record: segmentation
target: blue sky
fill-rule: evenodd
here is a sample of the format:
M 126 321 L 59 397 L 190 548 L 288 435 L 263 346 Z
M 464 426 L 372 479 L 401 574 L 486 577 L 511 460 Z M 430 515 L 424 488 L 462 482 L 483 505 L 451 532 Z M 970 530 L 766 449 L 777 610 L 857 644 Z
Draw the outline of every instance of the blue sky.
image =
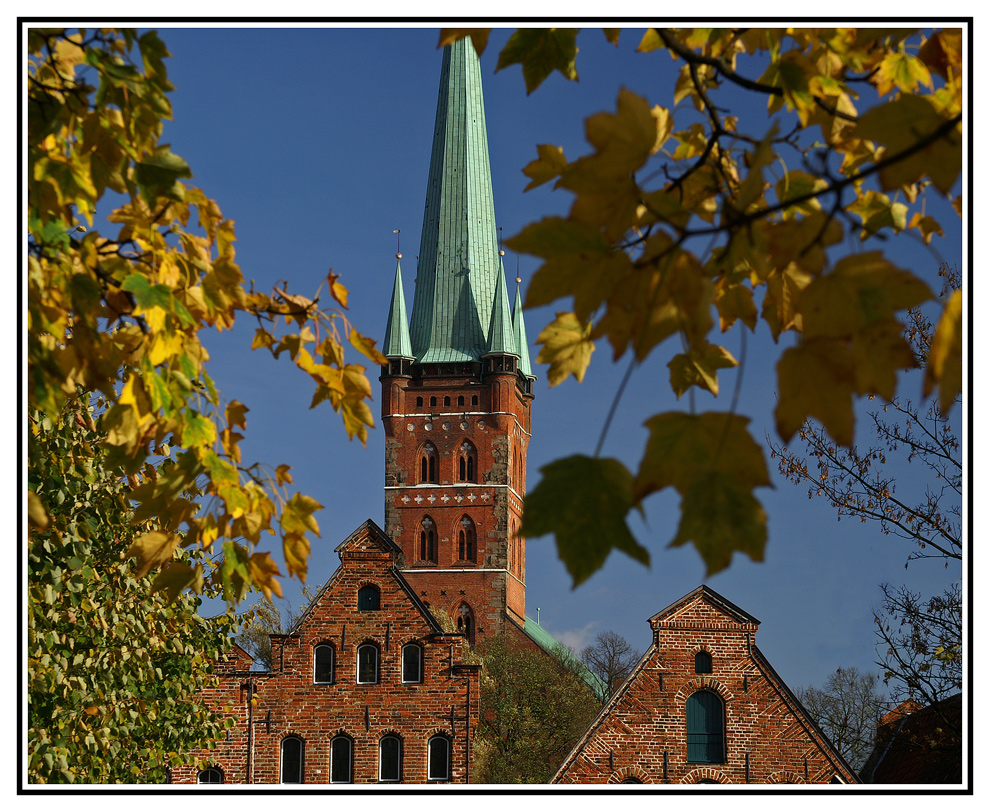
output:
M 329 28 L 302 25 L 290 28 L 158 28 L 169 49 L 175 121 L 167 126 L 164 140 L 193 167 L 194 179 L 236 224 L 238 261 L 245 276 L 263 291 L 284 279 L 295 293 L 313 294 L 331 266 L 351 292 L 348 317 L 360 332 L 382 340 L 395 265 L 395 229 L 400 229 L 406 300 L 411 308 L 441 61 L 437 28 Z M 580 649 L 603 630 L 615 630 L 642 652 L 651 641 L 646 619 L 703 582 L 762 621 L 757 643 L 791 687 L 821 682 L 839 666 L 874 670 L 873 608 L 880 602 L 879 582 L 906 583 L 925 593 L 938 592 L 959 573 L 934 562 L 905 564 L 909 548 L 870 525 L 837 518 L 831 508 L 770 470 L 777 487 L 756 492 L 769 516 L 770 537 L 763 564 L 737 555 L 729 569 L 705 580 L 703 563 L 692 548 L 664 549 L 676 532 L 677 499 L 658 495 L 648 499 L 645 520 L 632 519 L 632 530 L 652 556 L 650 569 L 614 552 L 600 572 L 574 590 L 549 537 L 528 540 L 527 612 L 564 643 Z M 336 545 L 367 518 L 383 524 L 384 440 L 380 427 L 371 432 L 367 447 L 346 440 L 339 418 L 326 406 L 311 411 L 309 379 L 289 363 L 249 349 L 255 326 L 246 319 L 233 332 L 209 336 L 210 371 L 225 396 L 250 406 L 243 462 L 289 463 L 298 489 L 325 504 L 318 517 L 323 536 L 313 546 L 309 583 L 319 586 L 337 568 Z M 579 36 L 578 83 L 554 75 L 528 97 L 519 67 L 493 72 L 509 30 L 495 31 L 481 61 L 497 219 L 507 238 L 544 215 L 567 212 L 570 196 L 544 187 L 524 194 L 522 167 L 535 157 L 538 143 L 561 145 L 570 160 L 587 151 L 582 120 L 593 112 L 613 110 L 620 85 L 670 107 L 677 68 L 666 53 L 635 54 L 643 29 L 625 31 L 616 49 L 595 29 Z M 540 467 L 563 455 L 593 452 L 626 362 L 611 363 L 611 350 L 600 345 L 583 384 L 571 380 L 551 390 L 538 364 L 528 465 L 530 488 L 538 482 Z M 679 407 L 668 385 L 667 353 L 659 352 L 633 375 L 602 450 L 636 470 L 646 438 L 645 418 Z M 739 411 L 752 417 L 751 432 L 758 441 L 773 430 L 774 367 L 779 351 L 762 324 L 747 342 Z M 939 257 L 962 267 L 961 224 L 944 206 L 937 216 L 947 231 L 935 254 L 907 237 L 882 246 L 896 262 L 933 281 Z M 722 399 L 698 394 L 697 410 L 726 409 L 739 371 L 721 375 Z M 563 303 L 526 312 L 532 358 L 539 350 L 532 342 Z M 525 286 L 539 263 L 523 255 L 517 264 Z M 722 339 L 737 359 L 741 354 L 738 329 Z M 284 580 L 287 597 L 300 606 L 298 582 Z M 511 286 L 518 258 L 510 252 L 504 261 Z M 905 395 L 920 396 L 920 379 L 906 379 Z M 678 130 L 696 118 L 676 110 Z M 847 251 L 861 250 L 856 239 L 842 246 Z M 759 115 L 763 100 L 745 108 Z

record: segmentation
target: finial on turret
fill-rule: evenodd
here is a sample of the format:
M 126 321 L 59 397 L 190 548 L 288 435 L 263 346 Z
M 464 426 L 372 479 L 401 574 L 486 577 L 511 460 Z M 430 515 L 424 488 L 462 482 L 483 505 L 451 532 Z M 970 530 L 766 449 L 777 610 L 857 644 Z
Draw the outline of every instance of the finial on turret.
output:
M 400 249 L 400 229 L 394 229 L 393 231 L 397 236 L 397 251 L 395 255 L 397 259 L 401 259 L 402 255 Z

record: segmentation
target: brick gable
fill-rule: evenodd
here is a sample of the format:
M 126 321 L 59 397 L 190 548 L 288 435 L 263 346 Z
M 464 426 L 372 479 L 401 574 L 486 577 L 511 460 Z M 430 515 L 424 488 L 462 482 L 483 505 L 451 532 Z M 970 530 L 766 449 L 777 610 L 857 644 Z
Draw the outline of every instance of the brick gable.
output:
M 858 782 L 854 775 L 754 644 L 759 621 L 706 587 L 700 587 L 650 619 L 654 640 L 626 681 L 613 696 L 554 776 L 553 783 L 700 783 L 803 783 Z M 700 691 L 718 698 L 705 700 L 720 715 L 720 737 L 712 733 L 714 757 L 688 748 L 688 705 Z M 696 655 L 702 651 L 711 656 L 711 673 L 696 673 Z
M 379 742 L 391 734 L 401 739 L 403 783 L 427 782 L 427 742 L 435 734 L 447 737 L 451 746 L 450 782 L 463 783 L 469 779 L 471 734 L 477 722 L 479 701 L 478 666 L 465 664 L 466 642 L 462 635 L 445 632 L 410 588 L 396 565 L 399 548 L 370 520 L 336 548 L 342 563 L 288 634 L 272 636 L 272 671 L 245 671 L 244 656 L 236 655 L 218 671 L 221 685 L 210 697 L 221 706 L 229 706 L 236 725 L 214 753 L 196 754 L 222 770 L 227 783 L 280 783 L 280 749 L 285 738 L 297 737 L 303 741 L 303 783 L 329 783 L 331 740 L 345 735 L 350 743 L 353 782 L 372 783 L 379 781 Z M 420 645 L 422 652 L 422 681 L 403 681 L 402 650 L 405 644 Z M 377 680 L 366 684 L 358 683 L 358 648 L 369 643 L 378 655 Z M 315 683 L 314 650 L 317 645 L 332 646 L 334 663 L 332 683 Z M 363 611 L 358 608 L 358 591 L 369 584 L 379 590 L 379 608 Z M 175 783 L 196 781 L 196 769 L 175 770 Z

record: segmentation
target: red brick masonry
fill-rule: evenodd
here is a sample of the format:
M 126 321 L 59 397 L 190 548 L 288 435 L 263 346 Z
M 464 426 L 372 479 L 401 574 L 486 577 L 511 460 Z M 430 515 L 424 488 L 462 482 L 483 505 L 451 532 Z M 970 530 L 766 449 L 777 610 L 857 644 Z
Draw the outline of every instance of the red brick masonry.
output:
M 650 619 L 654 642 L 557 772 L 552 783 L 858 783 L 858 779 L 756 647 L 757 620 L 703 585 Z M 697 691 L 707 691 L 719 697 L 723 715 L 721 753 L 708 761 L 687 750 L 687 706 L 689 697 Z M 711 659 L 710 673 L 696 672 L 696 654 L 706 651 Z
M 250 659 L 241 649 L 219 667 L 220 683 L 212 698 L 232 713 L 237 724 L 214 752 L 197 754 L 222 773 L 224 783 L 278 784 L 284 780 L 281 759 L 283 741 L 290 736 L 301 741 L 301 763 L 302 783 L 331 783 L 331 741 L 337 739 L 335 778 L 345 777 L 356 783 L 380 782 L 380 744 L 386 736 L 399 739 L 399 781 L 406 783 L 428 783 L 428 743 L 434 736 L 446 739 L 449 762 L 438 757 L 432 768 L 442 782 L 463 783 L 470 781 L 470 747 L 479 712 L 479 667 L 463 664 L 466 642 L 462 635 L 445 633 L 413 591 L 396 566 L 401 550 L 369 519 L 337 548 L 342 563 L 289 635 L 273 636 L 273 668 L 267 672 L 250 671 Z M 369 643 L 378 660 L 377 675 L 367 684 L 358 683 L 357 651 Z M 315 646 L 330 645 L 334 659 L 331 683 L 315 683 Z M 422 647 L 421 675 L 402 674 L 403 647 L 409 644 Z M 368 585 L 378 590 L 380 609 L 358 609 L 358 590 Z M 176 769 L 172 780 L 177 783 L 197 782 L 197 768 Z M 252 691 L 257 704 L 248 702 Z M 289 771 L 298 770 L 290 759 Z

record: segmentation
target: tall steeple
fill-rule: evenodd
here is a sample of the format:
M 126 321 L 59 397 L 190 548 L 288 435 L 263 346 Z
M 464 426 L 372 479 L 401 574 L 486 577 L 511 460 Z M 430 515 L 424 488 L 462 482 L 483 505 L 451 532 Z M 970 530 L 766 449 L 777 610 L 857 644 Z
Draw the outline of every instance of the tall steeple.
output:
M 411 324 L 412 350 L 418 363 L 447 363 L 479 360 L 487 350 L 487 334 L 500 270 L 479 58 L 470 39 L 464 38 L 444 50 Z
M 518 291 L 515 314 L 511 312 L 495 223 L 479 61 L 470 38 L 445 48 L 411 323 L 407 330 L 401 276 L 397 265 L 383 352 L 389 363 L 382 368 L 382 423 L 385 433 L 385 531 L 402 550 L 401 571 L 420 599 L 446 611 L 473 644 L 503 633 L 525 635 L 526 541 L 518 535 L 526 483 L 526 454 L 531 432 L 532 375 Z

